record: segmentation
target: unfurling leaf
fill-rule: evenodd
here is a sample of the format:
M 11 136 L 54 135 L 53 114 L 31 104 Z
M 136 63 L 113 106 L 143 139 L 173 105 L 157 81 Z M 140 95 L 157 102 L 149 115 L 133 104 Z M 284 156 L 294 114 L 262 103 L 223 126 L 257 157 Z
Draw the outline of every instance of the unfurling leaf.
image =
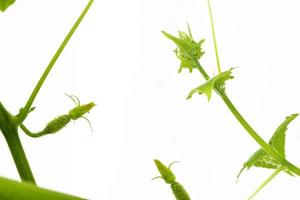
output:
M 263 149 L 260 149 L 254 153 L 248 160 L 248 161 L 244 163 L 243 167 L 238 175 L 238 178 L 242 172 L 245 168 L 249 169 L 254 166 L 257 167 L 267 168 L 272 169 L 276 169 L 281 166 L 281 163 L 279 162 L 272 156 L 266 153 Z M 285 140 L 286 132 L 288 125 L 299 115 L 297 114 L 293 114 L 287 117 L 286 117 L 285 121 L 281 123 L 282 124 L 278 127 L 273 135 L 270 140 L 269 143 L 273 148 L 276 151 L 284 158 L 286 157 L 285 152 Z M 291 175 L 293 174 L 288 170 L 288 169 L 284 170 Z
M 0 0 L 0 10 L 3 12 L 16 1 L 14 0 Z
M 181 72 L 183 68 L 187 68 L 191 73 L 193 69 L 197 67 L 197 61 L 201 58 L 204 53 L 204 52 L 201 47 L 204 41 L 204 39 L 203 39 L 198 42 L 195 41 L 192 36 L 191 31 L 189 25 L 188 28 L 189 32 L 187 33 L 180 31 L 179 32 L 179 36 L 178 38 L 169 34 L 168 32 L 162 31 L 162 32 L 166 37 L 174 42 L 177 46 L 175 50 L 176 55 L 181 61 L 180 67 L 178 72 L 180 73 Z
M 217 85 L 221 85 L 225 83 L 225 81 L 229 80 L 234 78 L 231 73 L 233 68 L 232 68 L 227 71 L 221 73 L 212 78 L 202 85 L 192 90 L 189 94 L 187 98 L 188 99 L 190 99 L 195 93 L 202 94 L 204 93 L 207 97 L 209 101 L 211 98 L 212 91 Z

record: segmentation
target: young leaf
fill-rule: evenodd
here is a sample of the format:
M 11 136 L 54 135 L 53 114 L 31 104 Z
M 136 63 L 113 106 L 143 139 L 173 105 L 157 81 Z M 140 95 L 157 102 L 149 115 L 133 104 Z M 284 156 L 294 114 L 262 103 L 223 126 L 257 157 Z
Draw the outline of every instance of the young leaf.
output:
M 192 36 L 191 31 L 189 25 L 188 28 L 189 32 L 187 33 L 180 31 L 179 32 L 179 36 L 178 38 L 169 34 L 168 32 L 162 31 L 162 32 L 166 37 L 174 42 L 177 46 L 176 50 L 175 48 L 175 53 L 176 55 L 181 61 L 180 67 L 178 72 L 180 73 L 181 72 L 183 68 L 187 68 L 191 73 L 193 69 L 197 67 L 197 65 L 196 61 L 197 61 L 203 56 L 204 52 L 201 47 L 204 41 L 204 39 L 203 39 L 198 42 L 195 41 Z
M 0 10 L 3 12 L 16 1 L 14 0 L 0 0 Z
M 212 92 L 213 89 L 218 85 L 224 84 L 227 80 L 235 78 L 231 75 L 233 67 L 227 71 L 221 73 L 212 78 L 202 85 L 192 90 L 189 94 L 187 98 L 188 99 L 190 99 L 195 93 L 202 94 L 204 93 L 207 96 L 208 100 L 209 101 L 210 101 Z
M 260 149 L 254 153 L 248 160 L 248 161 L 244 163 L 243 167 L 238 175 L 238 178 L 242 172 L 245 168 L 249 169 L 254 166 L 257 167 L 267 168 L 272 169 L 276 169 L 282 165 L 282 164 L 275 159 L 270 155 L 266 153 L 263 149 Z M 297 114 L 293 114 L 287 117 L 286 117 L 285 121 L 281 123 L 281 124 L 276 130 L 269 142 L 270 145 L 284 158 L 286 157 L 285 152 L 285 138 L 288 125 L 299 115 Z M 292 175 L 292 174 L 287 168 L 286 172 Z
M 288 125 L 299 115 L 297 114 L 293 114 L 289 116 L 285 118 L 285 120 L 276 130 L 274 134 L 271 139 L 270 138 L 269 144 L 273 147 L 284 157 L 285 157 L 285 138 Z

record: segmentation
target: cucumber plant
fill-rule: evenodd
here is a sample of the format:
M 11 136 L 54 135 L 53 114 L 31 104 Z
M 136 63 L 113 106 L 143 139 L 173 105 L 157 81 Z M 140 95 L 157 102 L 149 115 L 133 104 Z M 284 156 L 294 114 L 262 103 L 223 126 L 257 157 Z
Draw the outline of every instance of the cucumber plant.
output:
M 299 115 L 294 113 L 286 118 L 275 131 L 269 142 L 264 141 L 254 128 L 250 125 L 234 105 L 226 93 L 226 82 L 234 78 L 232 74 L 234 67 L 222 72 L 218 51 L 216 36 L 214 28 L 214 23 L 210 0 L 207 0 L 212 35 L 217 68 L 217 75 L 211 77 L 205 70 L 200 61 L 204 53 L 202 46 L 204 39 L 195 42 L 190 28 L 188 24 L 188 32 L 179 31 L 178 37 L 172 35 L 162 30 L 163 35 L 176 44 L 177 48 L 175 50 L 176 57 L 180 60 L 179 74 L 183 69 L 187 69 L 190 73 L 196 71 L 200 73 L 206 82 L 191 90 L 186 99 L 191 99 L 196 94 L 205 94 L 209 101 L 211 98 L 213 91 L 220 97 L 231 112 L 240 124 L 246 131 L 256 142 L 260 147 L 244 164 L 238 176 L 238 178 L 244 169 L 249 169 L 252 167 L 259 167 L 274 170 L 274 171 L 257 189 L 254 193 L 249 196 L 249 200 L 252 198 L 277 175 L 281 172 L 285 172 L 292 176 L 300 176 L 300 169 L 292 163 L 287 160 L 285 153 L 285 138 L 288 125 Z
M 26 199 L 59 199 L 71 199 L 83 199 L 81 198 L 55 192 L 37 187 L 36 182 L 20 140 L 18 131 L 20 127 L 27 135 L 34 137 L 39 137 L 48 134 L 56 133 L 61 130 L 72 120 L 76 120 L 80 118 L 84 118 L 89 122 L 84 115 L 92 109 L 96 105 L 92 102 L 81 105 L 79 99 L 73 95 L 68 95 L 75 103 L 75 108 L 71 109 L 67 114 L 61 115 L 49 122 L 43 130 L 37 133 L 33 133 L 25 127 L 24 123 L 29 113 L 35 109 L 32 105 L 37 95 L 51 70 L 67 44 L 89 10 L 94 0 L 89 0 L 85 7 L 71 29 L 64 39 L 40 78 L 24 106 L 20 109 L 18 114 L 14 115 L 9 112 L 0 101 L 0 129 L 7 143 L 20 177 L 22 181 L 27 183 L 20 183 L 4 178 L 0 178 L 0 199 L 6 200 L 19 199 L 17 200 Z M 0 10 L 4 11 L 16 1 L 14 0 L 0 0 Z

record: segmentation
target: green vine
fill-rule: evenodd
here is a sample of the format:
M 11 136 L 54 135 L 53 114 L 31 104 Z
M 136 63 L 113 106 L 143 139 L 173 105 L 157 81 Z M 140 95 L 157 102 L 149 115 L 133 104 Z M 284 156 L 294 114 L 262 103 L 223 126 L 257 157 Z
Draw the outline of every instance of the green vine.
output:
M 0 101 L 0 129 L 6 140 L 20 177 L 22 181 L 27 183 L 19 183 L 0 177 L 0 199 L 8 200 L 37 199 L 55 199 L 59 200 L 68 199 L 83 199 L 80 198 L 39 188 L 35 186 L 36 184 L 34 176 L 31 169 L 24 150 L 20 140 L 18 130 L 20 126 L 27 134 L 31 133 L 23 124 L 29 113 L 34 110 L 33 103 L 38 93 L 46 79 L 60 55 L 90 8 L 94 0 L 89 0 L 84 9 L 56 52 L 36 85 L 24 107 L 20 109 L 19 113 L 14 116 L 7 110 Z M 37 135 L 31 134 L 32 137 L 54 133 L 59 131 L 71 120 L 75 120 L 81 118 L 87 119 L 83 115 L 90 111 L 95 105 L 93 102 L 86 104 L 80 105 L 79 99 L 74 109 L 71 109 L 66 115 L 60 116 L 49 122 L 43 131 L 39 132 Z M 4 0 L 0 0 L 0 10 L 5 11 L 8 7 L 14 3 L 14 1 Z M 75 96 L 70 96 L 74 102 Z
M 218 75 L 211 78 L 200 63 L 200 60 L 204 54 L 202 46 L 204 39 L 199 40 L 199 42 L 195 41 L 192 35 L 189 25 L 187 33 L 180 31 L 178 37 L 172 35 L 164 31 L 161 32 L 169 39 L 175 43 L 177 47 L 175 51 L 177 57 L 181 61 L 179 73 L 183 68 L 187 68 L 191 73 L 194 69 L 198 70 L 206 82 L 197 87 L 190 92 L 187 99 L 191 99 L 194 94 L 205 94 L 210 101 L 213 90 L 219 96 L 240 124 L 246 131 L 256 142 L 261 148 L 251 156 L 249 160 L 245 163 L 243 168 L 240 173 L 242 172 L 244 168 L 250 168 L 253 166 L 271 169 L 275 169 L 275 172 L 251 195 L 249 199 L 253 197 L 259 191 L 278 174 L 283 171 L 291 175 L 296 175 L 300 176 L 300 169 L 286 159 L 285 152 L 285 137 L 288 124 L 298 116 L 298 113 L 287 117 L 283 123 L 278 128 L 268 143 L 262 139 L 262 138 L 241 114 L 228 97 L 226 93 L 226 82 L 234 77 L 232 74 L 233 67 L 221 73 L 220 61 L 218 51 L 212 12 L 210 1 L 208 0 L 208 4 L 209 16 L 211 24 L 212 34 L 215 52 Z

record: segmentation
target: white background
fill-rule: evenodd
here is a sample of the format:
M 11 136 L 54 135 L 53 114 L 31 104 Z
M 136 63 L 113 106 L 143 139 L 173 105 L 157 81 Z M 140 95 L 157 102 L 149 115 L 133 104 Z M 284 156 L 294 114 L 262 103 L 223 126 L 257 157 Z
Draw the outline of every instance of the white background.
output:
M 94 101 L 98 104 L 88 116 L 95 130 L 92 134 L 85 120 L 77 120 L 58 134 L 36 139 L 29 138 L 20 131 L 20 136 L 37 182 L 41 186 L 97 200 L 139 199 L 174 199 L 169 187 L 161 180 L 149 181 L 158 174 L 152 159 L 157 158 L 167 164 L 175 160 L 181 161 L 172 168 L 178 179 L 189 192 L 192 199 L 233 200 L 245 199 L 272 171 L 254 168 L 243 174 L 237 184 L 236 176 L 243 163 L 259 147 L 240 126 L 217 95 L 213 94 L 211 102 L 207 102 L 206 97 L 197 95 L 188 101 L 184 99 L 190 90 L 204 82 L 198 73 L 189 74 L 186 70 L 178 75 L 179 62 L 172 51 L 176 47 L 161 34 L 162 29 L 176 35 L 177 30 L 186 30 L 186 22 L 190 23 L 195 39 L 206 38 L 204 48 L 206 53 L 201 62 L 212 76 L 216 71 L 206 0 L 126 0 L 96 1 L 56 64 L 34 103 L 36 110 L 26 119 L 26 125 L 33 130 L 39 130 L 51 119 L 70 110 L 74 105 L 63 93 L 78 95 L 82 103 Z M 268 140 L 287 115 L 300 111 L 299 78 L 300 17 L 298 1 L 288 0 L 284 1 L 258 0 L 246 1 L 230 0 L 224 1 L 212 0 L 222 69 L 238 66 L 234 71 L 235 79 L 227 83 L 227 92 L 234 103 L 264 139 Z M 17 2 L 4 13 L 0 13 L 0 100 L 14 115 L 24 105 L 38 79 L 62 40 L 87 2 L 82 0 L 55 0 L 49 1 L 27 0 Z M 294 178 L 282 173 L 258 195 L 256 199 L 299 199 L 300 178 Z M 297 118 L 288 129 L 286 150 L 288 159 L 295 164 L 300 164 L 300 122 Z M 1 136 L 0 141 L 0 175 L 14 179 L 19 178 L 5 141 Z

